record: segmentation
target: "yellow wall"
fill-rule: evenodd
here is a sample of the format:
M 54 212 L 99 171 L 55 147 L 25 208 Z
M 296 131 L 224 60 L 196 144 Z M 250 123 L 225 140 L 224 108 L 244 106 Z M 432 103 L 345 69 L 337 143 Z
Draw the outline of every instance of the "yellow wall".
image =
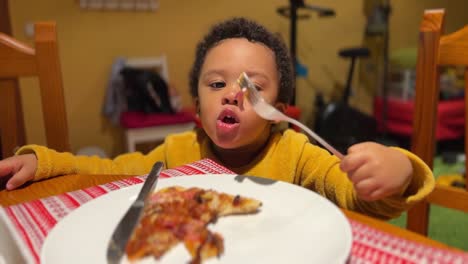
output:
M 73 152 L 84 146 L 94 145 L 101 147 L 112 156 L 124 151 L 122 132 L 120 128 L 112 126 L 101 114 L 101 106 L 103 101 L 112 62 L 117 56 L 130 57 L 148 57 L 166 54 L 168 59 L 170 79 L 181 93 L 185 105 L 191 104 L 191 100 L 187 90 L 188 74 L 194 55 L 195 45 L 211 24 L 224 18 L 243 15 L 257 20 L 289 41 L 289 25 L 288 20 L 276 14 L 276 8 L 288 4 L 286 0 L 233 1 L 229 0 L 199 0 L 193 1 L 161 0 L 159 9 L 154 12 L 90 11 L 80 10 L 77 0 L 45 0 L 39 1 L 16 0 L 10 1 L 10 12 L 14 35 L 18 38 L 30 42 L 23 32 L 26 23 L 42 20 L 55 20 L 58 25 L 59 44 L 65 90 L 66 102 L 71 141 Z M 298 105 L 304 109 L 303 120 L 309 122 L 312 118 L 311 108 L 314 98 L 314 89 L 322 89 L 328 91 L 333 88 L 333 77 L 343 82 L 347 73 L 348 62 L 339 58 L 336 53 L 340 48 L 357 45 L 362 41 L 365 20 L 362 1 L 336 0 L 316 0 L 309 3 L 335 8 L 337 16 L 333 18 L 318 18 L 314 15 L 308 20 L 300 21 L 298 31 L 298 52 L 300 60 L 310 68 L 308 81 L 300 80 L 298 84 L 299 88 Z M 393 13 L 391 23 L 391 49 L 415 45 L 418 25 L 424 8 L 440 7 L 442 1 L 432 0 L 392 1 Z M 39 101 L 36 80 L 21 80 L 28 143 L 45 143 L 41 122 L 41 114 L 38 110 Z M 465 0 L 450 0 L 443 3 L 448 12 L 447 30 L 451 31 L 467 22 L 465 12 Z M 331 70 L 331 77 L 325 73 L 324 68 Z

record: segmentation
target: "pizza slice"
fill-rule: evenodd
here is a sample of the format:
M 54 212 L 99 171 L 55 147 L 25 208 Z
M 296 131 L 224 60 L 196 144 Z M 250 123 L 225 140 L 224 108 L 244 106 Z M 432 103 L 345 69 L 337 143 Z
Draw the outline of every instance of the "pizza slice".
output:
M 144 210 L 142 218 L 131 237 L 126 248 L 127 257 L 131 261 L 137 260 L 147 256 L 152 256 L 158 259 L 177 244 L 183 242 L 186 248 L 192 257 L 191 263 L 199 263 L 204 260 L 215 256 L 219 257 L 224 251 L 223 239 L 221 235 L 210 231 L 207 227 L 209 223 L 215 222 L 218 217 L 236 214 L 244 214 L 257 212 L 261 205 L 261 201 L 237 195 L 236 196 L 211 190 L 206 190 L 199 188 L 186 188 L 178 186 L 173 186 L 162 189 L 151 196 L 148 204 Z

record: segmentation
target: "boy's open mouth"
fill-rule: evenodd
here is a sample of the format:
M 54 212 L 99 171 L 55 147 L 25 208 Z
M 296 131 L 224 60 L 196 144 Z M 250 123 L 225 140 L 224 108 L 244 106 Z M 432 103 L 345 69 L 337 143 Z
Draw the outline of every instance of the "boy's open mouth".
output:
M 225 116 L 221 121 L 225 123 L 232 124 L 237 123 L 236 119 L 234 117 L 230 116 Z
M 227 109 L 225 111 L 224 109 L 218 117 L 218 120 L 225 124 L 230 124 L 230 125 L 239 123 L 239 119 L 237 115 L 234 111 Z

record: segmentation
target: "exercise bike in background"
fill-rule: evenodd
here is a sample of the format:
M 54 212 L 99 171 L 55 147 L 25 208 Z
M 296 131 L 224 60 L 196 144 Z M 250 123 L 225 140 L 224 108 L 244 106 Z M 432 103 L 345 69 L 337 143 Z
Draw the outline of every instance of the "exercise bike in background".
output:
M 348 102 L 351 91 L 352 80 L 356 59 L 369 56 L 369 50 L 365 48 L 342 49 L 339 54 L 342 57 L 351 59 L 351 63 L 343 96 L 341 100 L 336 102 L 331 102 L 325 105 L 319 96 L 316 101 L 319 102 L 315 127 L 316 132 L 324 138 L 337 149 L 344 153 L 350 145 L 363 141 L 372 140 L 376 137 L 376 123 L 374 118 L 350 106 Z M 301 75 L 302 65 L 298 62 L 296 50 L 297 42 L 297 19 L 306 19 L 311 17 L 307 14 L 298 15 L 298 10 L 305 10 L 317 13 L 319 17 L 332 17 L 336 15 L 334 9 L 313 5 L 308 5 L 302 0 L 289 0 L 290 5 L 285 7 L 278 7 L 277 12 L 281 15 L 290 19 L 290 50 L 295 69 L 294 71 L 296 76 Z M 291 104 L 295 104 L 295 93 Z
M 349 58 L 351 61 L 346 83 L 342 97 L 339 101 L 329 103 L 325 104 L 321 95 L 319 94 L 316 101 L 317 112 L 317 116 L 315 124 L 315 131 L 337 149 L 345 154 L 349 146 L 364 141 L 374 140 L 377 135 L 377 125 L 374 118 L 349 105 L 349 99 L 352 89 L 352 82 L 355 65 L 358 58 L 367 58 L 370 54 L 369 49 L 362 47 L 356 47 L 339 50 L 339 56 L 345 58 Z
M 350 59 L 350 66 L 343 94 L 340 99 L 326 104 L 317 96 L 317 115 L 315 125 L 316 132 L 331 143 L 339 150 L 345 153 L 350 146 L 365 141 L 379 141 L 386 143 L 380 137 L 378 130 L 378 125 L 375 117 L 365 113 L 356 108 L 352 107 L 349 103 L 349 98 L 353 90 L 352 87 L 354 70 L 357 59 L 366 59 L 360 63 L 360 82 L 363 82 L 362 77 L 366 78 L 365 84 L 371 87 L 359 87 L 371 90 L 378 89 L 379 85 L 383 85 L 383 93 L 385 99 L 386 97 L 388 62 L 388 23 L 390 11 L 390 7 L 389 0 L 381 0 L 377 1 L 365 1 L 365 12 L 367 19 L 364 38 L 364 46 L 339 50 L 339 56 L 346 59 Z M 375 41 L 383 39 L 383 47 L 372 45 L 367 39 Z M 384 121 L 387 117 L 384 115 Z M 383 124 L 385 128 L 385 120 Z

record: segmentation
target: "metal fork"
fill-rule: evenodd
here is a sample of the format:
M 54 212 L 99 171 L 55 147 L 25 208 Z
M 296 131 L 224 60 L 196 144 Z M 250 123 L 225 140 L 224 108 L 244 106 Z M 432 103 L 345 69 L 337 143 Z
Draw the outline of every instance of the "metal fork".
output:
M 238 80 L 239 85 L 243 88 L 247 88 L 247 98 L 252 105 L 256 113 L 263 118 L 268 120 L 281 121 L 285 121 L 293 124 L 299 127 L 307 133 L 318 142 L 328 150 L 340 159 L 344 158 L 342 153 L 341 153 L 333 147 L 322 138 L 303 124 L 296 120 L 287 116 L 265 101 L 258 91 L 253 83 L 244 71 L 240 76 Z

